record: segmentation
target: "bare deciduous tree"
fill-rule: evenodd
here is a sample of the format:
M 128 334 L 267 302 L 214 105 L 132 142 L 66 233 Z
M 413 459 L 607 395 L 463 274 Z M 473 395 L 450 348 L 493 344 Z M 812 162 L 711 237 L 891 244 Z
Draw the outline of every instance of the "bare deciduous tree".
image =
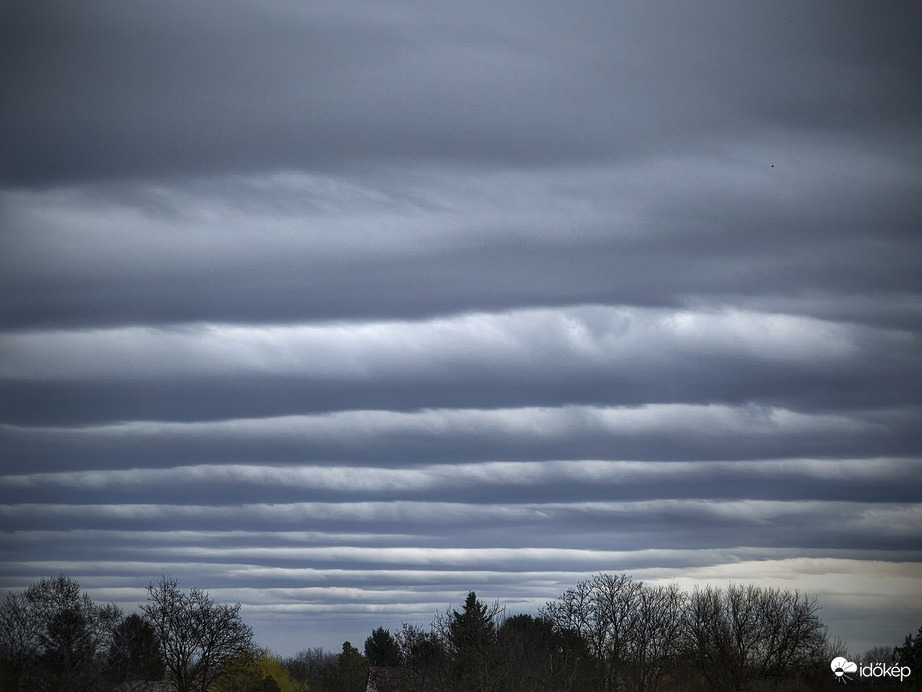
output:
M 284 663 L 290 672 L 292 677 L 298 681 L 306 684 L 310 690 L 323 690 L 324 682 L 328 676 L 328 672 L 337 662 L 337 655 L 320 647 L 315 647 L 299 651 L 293 658 L 285 659 Z
M 534 617 L 529 614 L 519 614 L 506 619 L 499 628 L 498 642 L 505 669 L 505 692 L 570 692 L 577 688 L 580 681 L 581 663 L 585 662 L 583 642 L 571 632 L 561 632 L 548 617 Z
M 402 629 L 395 637 L 399 652 L 401 668 L 400 675 L 400 689 L 409 692 L 435 692 L 448 689 L 448 675 L 450 656 L 443 641 L 435 631 L 423 629 L 415 625 L 404 623 Z
M 598 680 L 598 689 L 605 690 L 605 681 L 609 678 L 605 647 L 604 622 L 595 606 L 594 587 L 595 580 L 583 580 L 564 592 L 557 600 L 547 603 L 541 614 L 553 622 L 558 631 L 572 635 L 584 644 L 587 650 L 587 664 L 594 668 L 592 678 Z
M 553 621 L 559 630 L 577 633 L 587 645 L 595 668 L 595 687 L 602 692 L 630 689 L 640 692 L 655 689 L 678 655 L 683 628 L 685 596 L 677 585 L 649 587 L 625 574 L 599 574 L 567 590 L 558 600 L 547 604 L 543 613 Z
M 826 642 L 825 629 L 817 614 L 818 608 L 815 599 L 810 599 L 796 591 L 763 588 L 752 585 L 730 585 L 725 589 L 710 587 L 695 590 L 690 598 L 687 619 L 687 644 L 689 656 L 712 690 L 738 690 L 755 681 L 782 677 L 800 665 L 811 665 Z
M 41 622 L 35 617 L 23 593 L 11 593 L 4 596 L 0 603 L 0 689 L 16 692 L 26 689 L 27 674 L 34 665 L 38 654 L 38 639 Z
M 638 692 L 647 692 L 658 689 L 665 676 L 673 671 L 676 662 L 681 653 L 681 636 L 684 625 L 685 594 L 674 584 L 659 586 L 642 586 L 637 592 L 632 635 L 628 643 L 628 664 L 631 687 Z
M 175 684 L 178 692 L 206 691 L 222 675 L 222 666 L 249 652 L 252 647 L 252 631 L 240 618 L 240 604 L 215 604 L 207 593 L 199 589 L 180 590 L 177 580 L 163 576 L 159 583 L 148 585 L 148 602 L 141 607 L 157 632 L 168 676 Z

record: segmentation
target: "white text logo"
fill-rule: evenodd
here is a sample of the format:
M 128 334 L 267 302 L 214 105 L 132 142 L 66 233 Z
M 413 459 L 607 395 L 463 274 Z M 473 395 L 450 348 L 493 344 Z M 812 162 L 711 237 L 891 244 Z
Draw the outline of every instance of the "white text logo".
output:
M 901 681 L 910 676 L 911 670 L 909 666 L 893 665 L 881 663 L 864 663 L 860 665 L 850 661 L 843 657 L 835 657 L 831 663 L 831 668 L 839 682 L 844 683 L 853 679 L 853 674 L 857 673 L 861 678 L 897 678 Z

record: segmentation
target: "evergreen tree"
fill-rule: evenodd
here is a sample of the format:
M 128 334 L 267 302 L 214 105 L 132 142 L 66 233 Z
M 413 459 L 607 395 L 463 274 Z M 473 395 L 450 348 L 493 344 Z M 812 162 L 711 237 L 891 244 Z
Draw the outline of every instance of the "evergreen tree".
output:
M 164 676 L 165 668 L 156 631 L 152 625 L 138 614 L 131 614 L 123 619 L 115 629 L 108 654 L 108 660 L 110 675 L 114 682 L 120 683 L 129 680 L 159 680 Z
M 920 627 L 916 635 L 907 635 L 903 645 L 899 647 L 895 647 L 893 653 L 894 657 L 899 664 L 909 666 L 915 675 L 917 670 L 922 676 L 922 627 Z
M 448 619 L 447 636 L 450 650 L 452 654 L 451 677 L 457 689 L 473 692 L 487 692 L 500 689 L 502 677 L 502 663 L 497 647 L 497 635 L 498 625 L 496 621 L 500 610 L 498 604 L 490 607 L 478 599 L 473 591 L 468 594 L 461 612 L 452 610 Z
M 336 665 L 329 670 L 329 687 L 340 692 L 365 692 L 368 676 L 368 660 L 347 640 L 343 645 L 343 650 L 337 657 Z
M 371 635 L 366 639 L 364 647 L 365 655 L 371 666 L 396 666 L 399 662 L 399 654 L 397 645 L 389 630 L 387 630 L 382 627 L 378 627 L 377 629 L 373 630 Z

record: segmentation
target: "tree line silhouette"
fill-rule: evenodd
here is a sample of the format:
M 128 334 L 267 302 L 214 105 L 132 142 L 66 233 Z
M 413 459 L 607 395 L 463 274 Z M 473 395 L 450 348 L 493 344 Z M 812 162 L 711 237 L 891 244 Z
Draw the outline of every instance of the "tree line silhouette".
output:
M 535 614 L 508 615 L 499 603 L 487 604 L 470 591 L 460 608 L 438 613 L 427 627 L 405 622 L 395 634 L 382 627 L 372 630 L 361 652 L 348 641 L 338 655 L 313 647 L 284 660 L 257 646 L 240 613 L 240 604 L 215 603 L 202 589 L 181 590 L 177 580 L 166 576 L 148 585 L 148 597 L 138 613 L 124 615 L 115 605 L 94 603 L 75 580 L 62 575 L 43 579 L 21 592 L 7 593 L 0 602 L 0 692 L 366 692 L 596 692 L 799 691 L 831 689 L 841 681 L 830 669 L 831 659 L 846 655 L 843 642 L 829 638 L 815 599 L 796 591 L 736 584 L 685 591 L 675 585 L 648 585 L 625 574 L 600 574 L 577 583 Z M 860 660 L 906 665 L 922 675 L 922 628 L 897 648 L 875 647 Z M 862 680 L 862 689 L 919 689 L 918 678 Z

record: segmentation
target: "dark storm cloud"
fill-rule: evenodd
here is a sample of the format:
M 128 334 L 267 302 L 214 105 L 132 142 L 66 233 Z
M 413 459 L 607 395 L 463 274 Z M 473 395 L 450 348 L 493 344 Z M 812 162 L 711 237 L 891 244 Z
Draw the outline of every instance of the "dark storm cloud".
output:
M 406 317 L 521 306 L 606 303 L 677 307 L 696 300 L 714 305 L 761 296 L 772 310 L 795 302 L 796 312 L 855 320 L 914 326 L 919 318 L 918 302 L 906 299 L 916 291 L 921 240 L 915 230 L 922 211 L 920 170 L 851 143 L 816 143 L 796 138 L 785 144 L 785 171 L 773 171 L 758 147 L 700 157 L 655 157 L 642 165 L 619 164 L 521 171 L 453 171 L 429 166 L 363 173 L 355 178 L 294 174 L 244 179 L 212 179 L 189 185 L 142 185 L 130 190 L 94 186 L 4 194 L 0 314 L 9 326 L 141 324 L 198 321 L 280 322 L 315 319 Z
M 650 581 L 784 584 L 819 595 L 832 631 L 863 647 L 896 643 L 919 626 L 922 321 L 922 102 L 918 7 L 857 4 L 467 3 L 138 2 L 37 0 L 0 5 L 0 587 L 13 589 L 63 570 L 95 595 L 133 609 L 149 580 L 164 572 L 243 605 L 262 643 L 283 651 L 361 641 L 373 627 L 425 621 L 472 590 L 517 612 L 532 611 L 593 571 L 626 571 Z
M 634 406 L 650 403 L 717 403 L 741 405 L 751 402 L 797 410 L 844 411 L 880 404 L 913 408 L 919 386 L 919 344 L 913 333 L 800 317 L 729 310 L 706 312 L 572 306 L 561 310 L 535 309 L 493 314 L 473 314 L 427 321 L 285 325 L 192 325 L 181 328 L 126 328 L 86 331 L 18 332 L 0 336 L 0 376 L 6 387 L 0 407 L 6 421 L 29 424 L 89 423 L 116 420 L 170 420 L 277 417 L 288 414 L 323 413 L 353 409 L 407 411 L 423 408 L 511 408 L 568 404 Z
M 862 413 L 856 415 L 810 414 L 756 407 L 695 406 L 664 404 L 630 409 L 582 407 L 551 409 L 435 410 L 410 413 L 357 411 L 318 416 L 295 416 L 272 419 L 233 420 L 210 423 L 125 423 L 96 428 L 12 428 L 4 430 L 4 466 L 20 473 L 26 468 L 61 469 L 76 463 L 92 468 L 122 467 L 130 459 L 148 466 L 174 465 L 178 459 L 235 462 L 267 461 L 394 464 L 469 461 L 473 459 L 570 459 L 591 458 L 663 460 L 700 459 L 753 459 L 781 456 L 830 455 L 850 457 L 879 453 L 898 455 L 913 454 L 918 447 L 917 410 Z
M 850 2 L 836 6 L 712 4 L 694 8 L 625 4 L 488 3 L 460 6 L 400 2 L 370 12 L 363 4 L 235 3 L 69 3 L 43 1 L 5 3 L 3 13 L 4 166 L 3 179 L 12 184 L 148 175 L 292 167 L 334 167 L 351 158 L 424 157 L 524 163 L 705 148 L 712 137 L 734 134 L 744 140 L 755 128 L 839 132 L 848 137 L 873 125 L 876 141 L 899 148 L 899 128 L 918 121 L 920 96 L 907 88 L 922 64 L 914 30 L 919 24 L 919 8 L 892 4 L 886 11 Z

